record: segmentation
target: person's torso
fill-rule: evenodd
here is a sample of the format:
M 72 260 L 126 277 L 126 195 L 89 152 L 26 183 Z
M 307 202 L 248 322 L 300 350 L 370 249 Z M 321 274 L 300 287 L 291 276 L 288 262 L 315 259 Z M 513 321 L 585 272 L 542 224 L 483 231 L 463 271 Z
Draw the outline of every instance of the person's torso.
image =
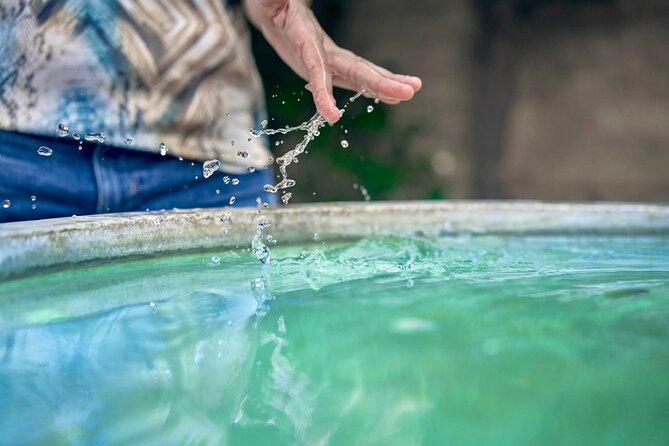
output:
M 173 154 L 196 159 L 220 158 L 224 166 L 241 172 L 249 166 L 257 167 L 266 163 L 269 154 L 262 140 L 248 140 L 248 132 L 263 111 L 262 89 L 252 56 L 247 31 L 239 10 L 221 0 L 146 1 L 124 0 L 0 0 L 0 128 L 31 133 L 55 135 L 58 123 L 66 124 L 71 133 L 104 132 L 107 143 L 121 146 L 133 140 L 129 148 L 158 151 L 163 142 Z M 239 149 L 248 152 L 250 156 L 243 158 L 236 156 Z

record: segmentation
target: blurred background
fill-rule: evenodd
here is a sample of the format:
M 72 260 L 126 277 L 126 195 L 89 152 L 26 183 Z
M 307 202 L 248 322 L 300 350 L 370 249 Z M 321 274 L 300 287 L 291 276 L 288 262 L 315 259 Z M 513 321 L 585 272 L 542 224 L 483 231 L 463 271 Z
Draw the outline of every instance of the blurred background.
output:
M 315 0 L 312 7 L 324 28 L 339 45 L 392 70 L 421 77 L 425 86 L 411 102 L 391 107 L 362 98 L 351 105 L 339 125 L 325 130 L 288 174 L 297 180 L 293 202 L 365 199 L 365 190 L 372 200 L 399 199 L 508 198 L 559 200 L 610 200 L 669 201 L 669 2 L 663 0 L 368 0 Z M 308 119 L 315 110 L 303 81 L 291 72 L 256 32 L 253 46 L 264 81 L 272 126 L 294 124 Z M 273 139 L 272 148 L 278 156 L 295 145 L 295 136 Z M 352 94 L 340 90 L 335 92 L 340 108 Z M 344 139 L 350 143 L 346 150 L 339 143 Z

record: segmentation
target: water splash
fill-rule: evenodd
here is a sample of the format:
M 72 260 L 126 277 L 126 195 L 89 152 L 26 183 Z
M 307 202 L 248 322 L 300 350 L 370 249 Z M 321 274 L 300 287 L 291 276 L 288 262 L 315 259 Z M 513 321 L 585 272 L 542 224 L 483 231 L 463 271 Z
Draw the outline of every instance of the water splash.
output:
M 316 137 L 320 135 L 320 129 L 324 127 L 326 123 L 326 119 L 317 112 L 307 121 L 297 126 L 273 129 L 266 129 L 261 124 L 262 129 L 251 129 L 250 133 L 253 137 L 258 138 L 264 135 L 287 134 L 296 131 L 303 131 L 307 133 L 300 142 L 291 150 L 282 156 L 276 159 L 282 179 L 275 185 L 268 184 L 263 187 L 265 191 L 271 193 L 276 193 L 280 190 L 286 189 L 295 186 L 296 182 L 288 177 L 287 168 L 290 164 L 298 162 L 298 158 L 306 149 L 309 143 Z M 352 103 L 364 93 L 363 89 L 348 100 Z M 291 197 L 285 195 L 281 198 L 286 204 Z M 344 115 L 345 110 L 343 108 L 340 112 L 340 116 Z
M 270 262 L 270 250 L 263 242 L 263 231 L 271 226 L 271 221 L 267 216 L 261 215 L 256 220 L 256 234 L 253 239 L 252 244 L 252 250 L 254 254 L 264 266 L 269 266 Z
M 61 123 L 60 122 L 57 126 L 56 133 L 59 137 L 65 137 L 69 135 L 69 129 L 65 124 Z
M 208 178 L 216 172 L 220 167 L 220 161 L 216 159 L 212 159 L 203 163 L 203 174 L 204 178 Z
M 38 155 L 48 157 L 52 155 L 53 154 L 53 150 L 50 148 L 46 146 L 42 146 L 37 149 L 37 153 Z
M 83 135 L 84 140 L 91 142 L 105 143 L 106 139 L 106 136 L 101 132 L 88 132 Z

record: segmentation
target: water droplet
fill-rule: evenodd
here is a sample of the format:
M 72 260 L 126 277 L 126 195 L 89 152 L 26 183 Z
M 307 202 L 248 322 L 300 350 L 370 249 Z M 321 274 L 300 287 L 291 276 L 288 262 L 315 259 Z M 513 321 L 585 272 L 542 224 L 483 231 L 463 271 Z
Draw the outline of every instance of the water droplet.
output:
M 31 196 L 31 201 L 34 201 L 32 202 L 36 201 L 36 198 L 38 198 L 34 195 Z
M 179 156 L 178 159 L 179 161 L 183 161 L 185 159 L 183 157 Z
M 314 233 L 313 235 L 313 239 L 316 241 L 317 241 L 321 238 L 320 237 L 318 233 Z
M 375 100 L 374 98 L 374 103 L 377 104 L 379 104 L 380 101 L 377 97 Z
M 91 142 L 93 141 L 101 143 L 104 143 L 106 140 L 104 133 L 100 132 L 88 132 L 84 134 L 84 140 Z
M 292 197 L 292 193 L 288 192 L 285 193 L 285 194 L 281 196 L 281 199 L 283 203 L 287 205 L 289 201 Z
M 72 134 L 72 138 L 75 140 L 79 141 L 81 138 L 80 134 L 77 132 L 73 132 Z
M 230 222 L 231 218 L 231 214 L 228 212 L 224 213 L 219 217 L 220 222 L 224 224 L 226 224 Z
M 275 240 L 271 234 L 267 236 L 266 239 L 267 242 L 272 244 L 276 244 L 277 241 Z
M 275 144 L 276 147 L 280 146 L 281 142 L 280 144 L 280 141 L 276 141 Z
M 128 145 L 132 145 L 134 142 L 135 141 L 131 138 L 124 138 L 123 143 L 124 141 L 124 144 Z
M 218 196 L 220 193 L 220 189 L 216 189 L 216 191 L 215 191 Z
M 244 151 L 238 151 L 237 155 L 242 158 L 247 158 L 249 156 L 248 152 Z
M 235 196 L 231 196 L 230 201 L 229 199 L 229 204 L 232 205 L 235 203 L 236 199 L 236 197 Z
M 368 106 L 367 107 L 367 112 L 369 113 L 373 112 L 374 108 L 374 107 L 370 105 Z
M 32 209 L 35 210 L 37 206 L 37 205 L 33 203 L 31 206 Z
M 211 260 L 212 260 L 213 263 L 217 265 L 221 263 L 220 262 L 221 260 L 219 256 L 212 256 Z
M 270 184 L 266 184 L 263 188 L 265 192 L 271 193 L 275 193 L 279 190 L 276 187 Z
M 306 251 L 301 251 L 300 253 L 300 257 L 301 259 L 305 259 L 307 256 L 307 255 Z
M 235 178 L 231 180 L 231 184 L 234 185 L 238 185 L 240 181 L 238 180 L 240 179 Z
M 223 181 L 225 184 L 229 184 L 230 183 L 230 179 L 229 176 L 224 176 L 223 179 Z
M 61 123 L 60 122 L 57 126 L 56 133 L 59 137 L 64 137 L 68 136 L 69 132 L 69 130 L 67 126 Z
M 248 167 L 248 169 L 247 169 L 249 173 L 254 173 L 256 169 L 255 167 L 251 166 L 252 167 Z
M 268 123 L 268 121 L 267 120 L 263 120 L 262 122 L 261 120 L 260 126 L 261 124 L 261 128 L 265 129 L 267 127 Z
M 161 156 L 165 156 L 167 154 L 168 150 L 167 146 L 163 143 L 162 142 L 159 146 L 159 148 Z
M 11 206 L 11 201 L 9 199 L 5 199 L 3 202 L 3 208 L 7 209 L 8 208 Z
M 37 149 L 38 156 L 39 155 L 47 157 L 52 155 L 53 151 L 51 148 L 44 146 L 42 146 Z
M 158 304 L 154 302 L 150 302 L 149 305 L 153 314 L 157 313 L 158 309 Z
M 283 315 L 281 316 L 280 316 L 277 322 L 278 328 L 279 333 L 284 334 L 285 334 L 287 330 L 286 329 L 285 323 Z
M 347 140 L 342 140 L 341 142 L 341 146 L 344 148 L 348 148 L 349 146 L 349 144 Z
M 220 161 L 216 159 L 212 159 L 203 163 L 203 174 L 204 178 L 209 178 L 215 172 L 220 168 Z

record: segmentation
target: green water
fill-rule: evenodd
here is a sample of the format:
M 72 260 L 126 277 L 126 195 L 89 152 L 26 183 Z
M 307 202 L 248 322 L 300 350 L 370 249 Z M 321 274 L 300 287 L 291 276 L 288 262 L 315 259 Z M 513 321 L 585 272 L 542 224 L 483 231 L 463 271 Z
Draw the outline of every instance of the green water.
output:
M 392 237 L 369 239 L 349 244 L 316 243 L 305 247 L 272 247 L 272 268 L 266 274 L 250 252 L 215 252 L 78 268 L 0 284 L 0 444 L 79 445 L 486 445 L 666 445 L 669 441 L 669 237 L 525 237 L 465 236 L 433 240 Z

